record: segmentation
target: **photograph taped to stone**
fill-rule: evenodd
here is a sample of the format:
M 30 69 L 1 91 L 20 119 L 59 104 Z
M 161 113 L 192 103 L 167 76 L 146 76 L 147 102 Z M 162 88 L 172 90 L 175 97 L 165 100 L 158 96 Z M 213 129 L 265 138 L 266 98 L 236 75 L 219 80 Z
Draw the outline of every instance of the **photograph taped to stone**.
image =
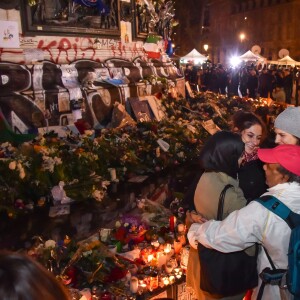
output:
M 138 122 L 151 121 L 152 119 L 152 118 L 149 105 L 147 101 L 140 101 L 140 99 L 138 98 L 129 97 L 129 101 L 135 117 Z

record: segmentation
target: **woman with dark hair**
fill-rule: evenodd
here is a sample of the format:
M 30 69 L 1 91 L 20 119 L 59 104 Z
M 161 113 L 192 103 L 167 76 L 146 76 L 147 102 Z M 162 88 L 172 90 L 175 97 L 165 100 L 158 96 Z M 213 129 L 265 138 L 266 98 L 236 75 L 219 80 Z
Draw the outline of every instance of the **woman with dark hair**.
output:
M 21 254 L 3 251 L 0 254 L 0 295 L 2 300 L 15 300 L 19 299 L 26 300 L 71 300 L 64 288 L 54 276 L 31 258 Z
M 200 162 L 201 166 L 205 171 L 201 176 L 196 188 L 194 196 L 194 203 L 196 212 L 192 214 L 191 218 L 195 221 L 196 214 L 208 220 L 213 219 L 217 219 L 218 204 L 220 195 L 226 185 L 230 184 L 232 187 L 228 189 L 225 195 L 223 213 L 223 219 L 233 211 L 241 208 L 246 205 L 246 200 L 243 195 L 242 191 L 239 187 L 237 176 L 239 168 L 239 160 L 244 150 L 244 144 L 239 135 L 231 132 L 220 131 L 209 138 L 205 144 L 200 155 Z M 200 263 L 197 250 L 191 248 L 189 256 L 189 260 L 187 270 L 187 286 L 191 287 L 194 291 L 198 300 L 221 299 L 227 299 L 217 295 L 212 295 L 200 289 Z M 230 297 L 231 300 L 242 299 L 245 294 L 234 297 Z
M 265 175 L 262 162 L 258 159 L 257 152 L 261 143 L 266 136 L 266 127 L 263 121 L 258 116 L 253 113 L 241 111 L 238 111 L 233 117 L 233 131 L 239 133 L 245 145 L 239 171 L 238 173 L 239 185 L 243 192 L 248 204 L 252 200 L 257 198 L 265 192 L 267 188 L 265 181 Z
M 244 150 L 241 159 L 240 167 L 238 173 L 239 187 L 241 188 L 248 203 L 252 200 L 257 198 L 265 192 L 267 188 L 265 181 L 265 175 L 262 162 L 257 158 L 257 151 L 266 136 L 266 127 L 263 121 L 258 116 L 253 113 L 241 111 L 238 111 L 233 117 L 233 131 L 241 136 L 241 138 L 244 143 Z M 194 209 L 194 205 L 193 201 L 196 187 L 198 181 L 204 170 L 200 169 L 195 175 L 195 181 L 190 185 L 186 194 L 185 195 L 184 203 L 187 209 L 192 210 Z

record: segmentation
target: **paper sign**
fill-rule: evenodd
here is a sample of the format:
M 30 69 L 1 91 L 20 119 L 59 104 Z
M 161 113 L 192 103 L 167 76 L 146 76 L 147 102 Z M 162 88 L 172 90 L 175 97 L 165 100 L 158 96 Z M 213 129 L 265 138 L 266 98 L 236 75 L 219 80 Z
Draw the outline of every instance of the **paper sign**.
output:
M 147 100 L 152 111 L 154 115 L 156 120 L 159 121 L 161 121 L 164 117 L 165 119 L 165 112 L 162 110 L 161 101 L 154 96 L 143 96 L 139 99 L 142 100 L 140 101 Z
M 59 206 L 54 206 L 50 207 L 49 213 L 49 217 L 54 217 L 59 216 L 66 215 L 70 214 L 70 205 L 57 205 Z
M 170 146 L 168 143 L 161 139 L 158 139 L 157 142 L 161 149 L 165 152 L 167 152 L 169 150 Z
M 18 23 L 14 21 L 0 21 L 0 48 L 20 48 L 19 34 Z
M 25 63 L 29 64 L 32 63 L 45 60 L 44 59 L 44 51 L 41 49 L 24 49 L 23 51 L 25 59 Z M 41 67 L 42 68 L 43 68 L 42 64 Z
M 210 120 L 206 121 L 202 121 L 204 122 L 202 124 L 205 129 L 212 135 L 221 130 L 214 122 L 211 118 Z
M 194 93 L 191 88 L 190 84 L 187 80 L 185 83 L 185 84 L 187 91 L 190 97 L 193 98 L 195 97 Z
M 38 130 L 39 134 L 43 135 L 49 132 L 53 131 L 58 134 L 59 137 L 66 137 L 69 132 L 71 131 L 73 134 L 78 135 L 79 133 L 75 125 L 69 125 L 65 126 L 54 126 L 42 127 L 38 128 Z
M 164 291 L 160 293 L 160 294 L 153 297 L 148 300 L 164 299 L 167 299 L 167 291 Z
M 122 43 L 128 43 L 132 42 L 132 30 L 131 26 L 132 26 L 131 22 L 129 22 L 121 21 L 121 39 Z

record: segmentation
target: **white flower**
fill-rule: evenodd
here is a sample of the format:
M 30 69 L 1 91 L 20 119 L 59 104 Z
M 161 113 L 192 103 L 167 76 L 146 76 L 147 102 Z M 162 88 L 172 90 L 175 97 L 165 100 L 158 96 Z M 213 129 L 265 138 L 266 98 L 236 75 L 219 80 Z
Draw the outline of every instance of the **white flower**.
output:
M 53 240 L 47 240 L 45 243 L 45 248 L 55 248 L 56 244 L 57 243 Z
M 9 163 L 9 169 L 11 170 L 15 170 L 17 165 L 16 162 L 17 161 L 13 161 Z
M 121 227 L 121 222 L 120 221 L 116 221 L 115 226 L 117 229 Z
M 85 257 L 86 257 L 92 254 L 92 250 L 88 250 L 90 251 L 86 251 L 81 254 Z
M 185 156 L 184 152 L 182 151 L 178 153 L 177 152 L 177 156 L 180 158 L 184 158 Z
M 8 142 L 3 143 L 1 144 L 1 148 L 5 148 L 10 146 L 10 143 Z

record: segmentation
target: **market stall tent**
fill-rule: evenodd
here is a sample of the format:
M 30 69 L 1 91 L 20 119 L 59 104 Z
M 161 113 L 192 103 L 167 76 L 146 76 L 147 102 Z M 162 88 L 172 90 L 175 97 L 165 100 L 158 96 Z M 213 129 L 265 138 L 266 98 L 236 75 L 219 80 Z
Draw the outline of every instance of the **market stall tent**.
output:
M 267 62 L 267 59 L 261 55 L 259 54 L 255 54 L 261 59 L 258 61 L 263 62 Z
M 294 66 L 296 65 L 300 65 L 300 62 L 298 62 L 293 59 L 288 55 L 286 55 L 286 56 L 278 60 L 278 65 L 287 65 L 285 66 L 290 65 Z
M 255 54 L 250 50 L 247 51 L 247 52 L 242 55 L 241 54 L 238 58 L 242 61 L 246 62 L 250 61 L 251 62 L 258 62 L 256 61 L 262 62 L 266 59 L 261 56 L 256 54 Z
M 207 60 L 207 57 L 204 55 L 203 55 L 195 49 L 193 49 L 193 50 L 184 56 L 180 58 L 181 63 L 186 63 L 190 61 L 192 61 L 196 64 L 202 63 Z

